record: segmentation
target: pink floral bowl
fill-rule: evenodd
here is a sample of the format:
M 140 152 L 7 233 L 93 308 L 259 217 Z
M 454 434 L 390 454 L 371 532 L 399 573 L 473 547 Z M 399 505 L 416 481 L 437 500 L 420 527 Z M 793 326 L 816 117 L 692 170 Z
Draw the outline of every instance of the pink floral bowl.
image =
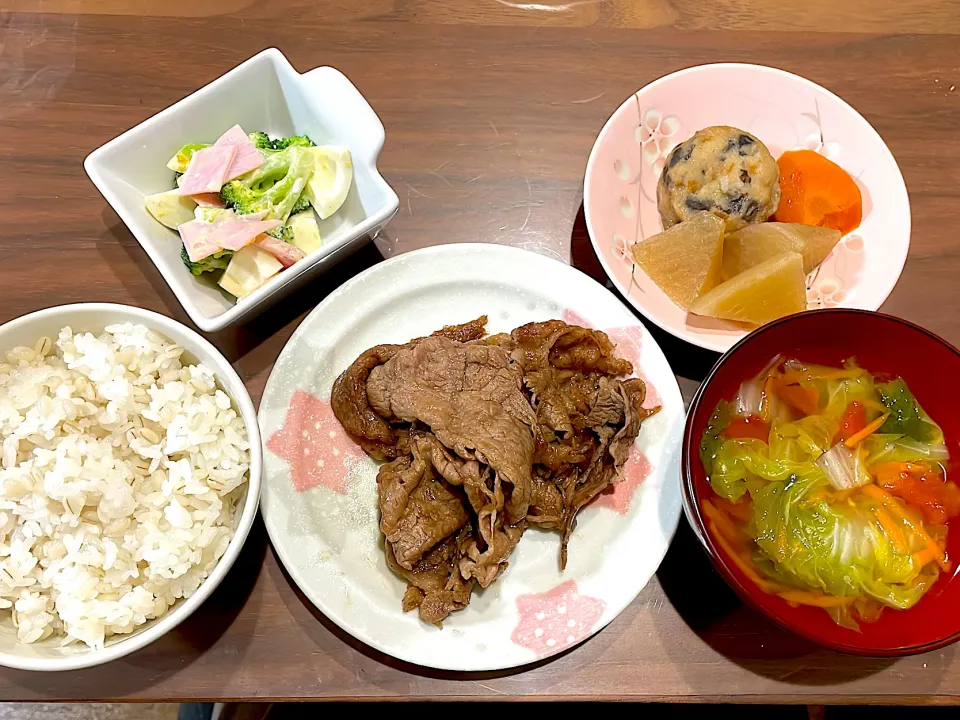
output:
M 598 136 L 588 160 L 584 190 L 584 214 L 593 246 L 606 272 L 620 293 L 643 315 L 673 335 L 704 348 L 723 353 L 751 330 L 738 323 L 691 315 L 675 305 L 632 260 L 630 245 L 662 231 L 656 200 L 656 186 L 666 158 L 673 147 L 708 125 L 732 125 L 758 136 L 776 157 L 788 150 L 805 148 L 817 151 L 843 167 L 858 182 L 864 200 L 862 225 L 845 236 L 824 262 L 807 277 L 808 309 L 839 307 L 878 310 L 897 282 L 909 249 L 911 221 L 907 191 L 895 159 L 875 129 L 846 102 L 825 89 L 801 77 L 774 68 L 741 64 L 711 64 L 685 69 L 653 81 L 626 100 L 609 119 Z

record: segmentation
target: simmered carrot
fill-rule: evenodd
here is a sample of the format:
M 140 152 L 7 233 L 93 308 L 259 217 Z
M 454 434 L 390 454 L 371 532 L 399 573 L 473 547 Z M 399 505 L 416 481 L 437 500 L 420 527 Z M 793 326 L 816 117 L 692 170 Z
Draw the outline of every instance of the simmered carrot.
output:
M 818 153 L 810 150 L 796 150 L 783 153 L 779 159 L 781 198 L 774 219 L 779 222 L 795 223 L 832 228 L 847 233 L 859 226 L 862 219 L 862 196 L 859 188 L 851 176 L 842 168 Z

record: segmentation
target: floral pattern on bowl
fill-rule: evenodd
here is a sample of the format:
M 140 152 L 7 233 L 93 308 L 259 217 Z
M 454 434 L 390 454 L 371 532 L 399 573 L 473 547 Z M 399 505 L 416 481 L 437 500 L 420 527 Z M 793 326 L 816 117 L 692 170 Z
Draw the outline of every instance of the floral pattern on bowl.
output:
M 768 67 L 736 64 L 716 64 L 686 69 L 654 81 L 626 100 L 604 126 L 591 153 L 585 177 L 584 212 L 594 249 L 612 282 L 636 309 L 667 331 L 694 344 L 723 353 L 750 330 L 737 323 L 690 315 L 674 305 L 631 259 L 630 246 L 663 230 L 656 204 L 656 185 L 670 150 L 702 127 L 724 124 L 745 129 L 761 139 L 775 157 L 789 149 L 808 148 L 820 153 L 842 166 L 857 180 L 864 198 L 864 217 L 857 230 L 843 238 L 828 258 L 807 277 L 808 308 L 848 307 L 877 310 L 895 286 L 906 258 L 910 236 L 909 200 L 899 168 L 880 136 L 852 107 L 825 89 L 798 76 Z

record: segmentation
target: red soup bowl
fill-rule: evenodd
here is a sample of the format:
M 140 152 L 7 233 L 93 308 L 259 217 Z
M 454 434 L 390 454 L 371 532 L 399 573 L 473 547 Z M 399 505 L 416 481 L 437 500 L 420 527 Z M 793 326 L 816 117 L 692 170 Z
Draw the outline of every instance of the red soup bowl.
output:
M 711 534 L 702 512 L 701 501 L 713 495 L 698 451 L 700 439 L 719 401 L 734 399 L 742 382 L 758 374 L 778 354 L 812 363 L 838 365 L 853 357 L 868 371 L 902 377 L 925 410 L 943 429 L 954 468 L 960 451 L 960 351 L 936 335 L 907 321 L 879 313 L 845 309 L 807 311 L 772 323 L 750 334 L 721 357 L 701 386 L 687 415 L 683 447 L 684 501 L 687 517 L 718 571 L 742 599 L 782 627 L 834 650 L 869 656 L 901 656 L 937 649 L 960 639 L 960 582 L 956 579 L 960 548 L 960 517 L 948 523 L 947 552 L 955 567 L 950 573 L 942 572 L 934 585 L 914 607 L 905 611 L 886 608 L 875 622 L 860 622 L 860 632 L 838 626 L 823 609 L 791 605 L 777 595 L 765 592 L 744 574 Z

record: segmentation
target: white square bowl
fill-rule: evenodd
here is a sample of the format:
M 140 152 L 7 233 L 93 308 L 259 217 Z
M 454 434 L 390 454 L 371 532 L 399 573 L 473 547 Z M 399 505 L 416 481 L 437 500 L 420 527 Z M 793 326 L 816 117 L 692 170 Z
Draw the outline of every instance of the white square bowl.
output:
M 342 73 L 330 67 L 320 67 L 299 75 L 280 51 L 273 48 L 263 51 L 201 89 L 93 151 L 83 163 L 88 176 L 137 239 L 194 322 L 200 328 L 209 333 L 255 315 L 374 236 L 385 226 L 398 210 L 398 196 L 377 171 L 376 162 L 385 138 L 383 125 L 366 100 Z M 183 145 L 190 142 L 212 142 L 226 130 L 239 122 L 246 132 L 261 130 L 273 136 L 307 135 L 318 144 L 340 144 L 351 150 L 354 166 L 354 182 L 344 206 L 331 217 L 319 223 L 323 246 L 243 299 L 235 300 L 206 277 L 194 277 L 180 260 L 181 242 L 178 233 L 160 224 L 144 208 L 144 196 L 173 188 L 175 179 L 165 163 Z

